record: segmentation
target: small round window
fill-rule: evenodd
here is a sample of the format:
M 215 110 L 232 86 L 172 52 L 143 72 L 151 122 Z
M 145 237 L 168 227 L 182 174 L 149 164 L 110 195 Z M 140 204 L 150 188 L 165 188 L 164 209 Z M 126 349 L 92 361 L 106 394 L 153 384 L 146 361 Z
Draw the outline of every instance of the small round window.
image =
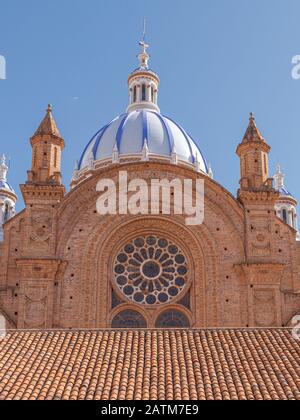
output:
M 144 305 L 156 305 L 165 304 L 170 302 L 179 296 L 188 283 L 188 274 L 189 272 L 186 257 L 178 245 L 163 237 L 151 236 L 141 236 L 128 243 L 119 250 L 114 265 L 114 276 L 116 285 L 126 298 L 137 304 Z

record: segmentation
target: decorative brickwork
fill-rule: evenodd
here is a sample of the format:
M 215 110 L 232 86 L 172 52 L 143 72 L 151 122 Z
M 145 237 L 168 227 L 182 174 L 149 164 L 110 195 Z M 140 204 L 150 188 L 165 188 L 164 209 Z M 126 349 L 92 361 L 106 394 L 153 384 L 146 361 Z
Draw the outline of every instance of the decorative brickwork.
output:
M 0 246 L 0 308 L 11 328 L 72 328 L 107 328 L 124 323 L 126 316 L 130 325 L 152 328 L 157 326 L 224 327 L 279 327 L 290 324 L 293 317 L 300 310 L 300 249 L 295 230 L 276 216 L 275 206 L 280 194 L 272 188 L 272 181 L 268 177 L 268 163 L 264 156 L 270 149 L 257 128 L 252 115 L 247 131 L 238 151 L 241 161 L 241 186 L 236 199 L 218 183 L 192 166 L 157 158 L 146 161 L 123 158 L 118 165 L 108 161 L 104 166 L 96 163 L 73 182 L 71 191 L 67 195 L 60 181 L 60 154 L 64 145 L 49 107 L 46 117 L 32 139 L 33 151 L 33 162 L 27 183 L 21 186 L 26 208 L 4 225 L 4 241 Z M 186 226 L 184 215 L 99 215 L 95 209 L 99 194 L 96 189 L 98 180 L 110 178 L 118 187 L 120 170 L 128 171 L 128 181 L 138 178 L 146 180 L 150 187 L 151 178 L 166 179 L 203 179 L 205 186 L 205 211 L 204 224 L 197 226 Z M 46 146 L 47 150 L 43 156 L 38 155 Z M 58 148 L 57 155 L 53 155 L 53 147 Z

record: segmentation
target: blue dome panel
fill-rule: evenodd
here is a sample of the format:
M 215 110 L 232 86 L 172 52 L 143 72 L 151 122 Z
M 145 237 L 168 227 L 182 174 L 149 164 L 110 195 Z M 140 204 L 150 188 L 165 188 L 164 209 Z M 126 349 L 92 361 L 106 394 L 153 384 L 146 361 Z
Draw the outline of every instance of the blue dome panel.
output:
M 173 150 L 177 153 L 179 161 L 187 162 L 193 165 L 198 159 L 202 171 L 207 173 L 208 169 L 203 155 L 194 141 L 183 128 L 169 118 L 151 110 L 145 109 L 139 109 L 128 114 L 124 114 L 116 118 L 98 132 L 92 139 L 85 149 L 79 163 L 79 170 L 87 166 L 91 160 L 95 160 L 100 161 L 106 159 L 111 158 L 116 144 L 120 153 L 120 157 L 141 154 L 143 149 L 145 139 L 147 139 L 150 156 L 152 154 L 156 156 L 171 157 Z
M 279 189 L 278 190 L 281 196 L 285 196 L 292 197 L 294 196 L 284 187 L 282 187 Z
M 128 117 L 123 127 L 122 136 L 120 140 L 120 144 L 119 151 L 121 155 L 128 155 L 133 154 L 140 153 L 143 147 L 144 139 L 143 137 L 145 133 L 143 126 L 143 112 L 133 112 L 129 114 L 128 113 Z
M 172 152 L 172 147 L 170 139 L 166 125 L 163 118 L 161 118 L 159 114 L 150 111 L 147 115 L 148 122 L 149 146 L 150 149 L 153 154 L 170 156 Z
M 15 194 L 15 192 L 13 188 L 12 188 L 8 182 L 1 180 L 0 181 L 0 190 L 5 190 L 10 192 L 14 194 Z
M 112 151 L 116 143 L 118 128 L 119 130 L 120 122 L 122 117 L 117 117 L 119 118 L 114 119 L 110 124 L 105 127 L 100 136 L 94 150 L 94 154 L 95 160 L 106 159 L 112 157 Z

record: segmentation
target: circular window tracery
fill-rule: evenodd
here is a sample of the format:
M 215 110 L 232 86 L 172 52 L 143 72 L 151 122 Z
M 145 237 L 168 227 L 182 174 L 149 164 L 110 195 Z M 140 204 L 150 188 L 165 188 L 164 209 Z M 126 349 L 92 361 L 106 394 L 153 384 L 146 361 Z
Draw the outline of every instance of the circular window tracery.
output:
M 155 236 L 141 236 L 128 243 L 120 249 L 114 263 L 114 274 L 115 282 L 120 291 L 130 300 L 137 304 L 146 305 L 158 305 L 170 302 L 176 298 L 181 293 L 188 283 L 188 267 L 186 258 L 180 247 L 173 243 L 169 240 Z

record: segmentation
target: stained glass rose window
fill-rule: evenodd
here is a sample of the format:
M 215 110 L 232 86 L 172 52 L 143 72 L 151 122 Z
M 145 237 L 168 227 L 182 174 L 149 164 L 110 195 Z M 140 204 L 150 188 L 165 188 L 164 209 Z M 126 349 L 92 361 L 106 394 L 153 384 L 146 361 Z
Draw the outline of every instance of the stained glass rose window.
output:
M 128 243 L 119 250 L 114 265 L 114 272 L 115 282 L 117 286 L 126 298 L 138 304 L 145 305 L 156 305 L 168 303 L 175 299 L 183 290 L 188 282 L 188 267 L 186 258 L 180 247 L 164 237 L 150 236 L 141 236 Z

